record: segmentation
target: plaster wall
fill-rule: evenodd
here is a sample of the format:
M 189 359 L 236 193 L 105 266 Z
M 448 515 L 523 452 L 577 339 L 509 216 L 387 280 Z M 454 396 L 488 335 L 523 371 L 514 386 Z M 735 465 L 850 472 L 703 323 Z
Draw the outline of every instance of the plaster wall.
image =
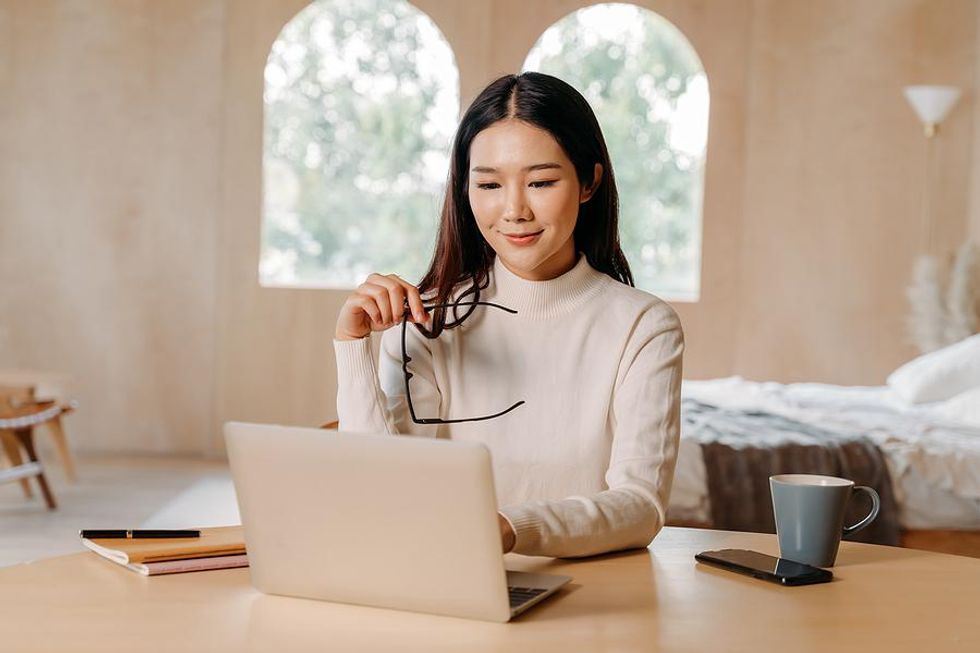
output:
M 200 451 L 213 422 L 213 408 L 217 230 L 219 202 L 225 7 L 222 2 L 189 0 L 125 2 L 5 2 L 0 3 L 0 368 L 63 371 L 73 380 L 66 390 L 81 406 L 69 420 L 70 437 L 76 448 L 153 451 Z
M 827 0 L 817 3 L 756 0 L 753 10 L 750 97 L 747 109 L 744 222 L 739 238 L 739 313 L 732 371 L 756 379 L 879 385 L 893 368 L 917 354 L 905 336 L 906 290 L 916 256 L 929 252 L 946 259 L 967 235 L 973 135 L 972 90 L 976 68 L 977 3 L 957 0 Z M 925 139 L 918 119 L 901 94 L 904 84 L 953 84 L 967 91 L 932 141 Z

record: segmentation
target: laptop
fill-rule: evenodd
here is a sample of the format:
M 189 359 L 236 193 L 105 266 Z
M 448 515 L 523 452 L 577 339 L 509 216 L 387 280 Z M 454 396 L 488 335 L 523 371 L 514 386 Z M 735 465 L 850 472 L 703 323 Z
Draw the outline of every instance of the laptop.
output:
M 224 428 L 228 454 L 246 539 L 252 584 L 265 593 L 502 622 L 506 622 L 551 595 L 572 579 L 564 576 L 508 571 L 504 568 L 489 450 L 482 444 L 386 435 L 348 434 L 315 429 L 229 422 Z

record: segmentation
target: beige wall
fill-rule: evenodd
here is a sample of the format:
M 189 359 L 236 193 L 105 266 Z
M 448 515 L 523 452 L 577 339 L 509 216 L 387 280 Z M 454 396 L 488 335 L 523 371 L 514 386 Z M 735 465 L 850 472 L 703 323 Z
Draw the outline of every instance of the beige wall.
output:
M 226 418 L 308 424 L 334 417 L 335 376 L 330 336 L 344 292 L 260 288 L 257 283 L 261 195 L 262 72 L 269 47 L 283 25 L 306 4 L 304 0 L 201 0 L 83 3 L 0 0 L 0 367 L 59 369 L 74 374 L 82 408 L 72 420 L 72 435 L 80 448 L 220 452 L 219 424 Z M 901 98 L 901 85 L 917 82 L 954 83 L 971 90 L 977 77 L 977 0 L 651 0 L 641 3 L 675 22 L 697 49 L 708 72 L 712 95 L 706 186 L 701 302 L 677 305 L 688 335 L 687 376 L 695 378 L 733 374 L 784 381 L 808 379 L 840 383 L 879 383 L 890 369 L 912 354 L 902 333 L 903 289 L 919 243 L 925 141 L 914 116 Z M 416 0 L 444 32 L 458 56 L 465 103 L 495 75 L 516 69 L 542 29 L 583 3 L 576 0 Z M 977 226 L 980 201 L 973 127 L 980 119 L 970 90 L 943 127 L 934 155 L 934 199 L 939 247 L 946 251 Z
M 70 436 L 77 447 L 161 451 L 199 451 L 213 421 L 216 219 L 219 209 L 224 3 L 190 0 L 162 3 L 149 0 L 142 2 L 0 2 L 0 326 L 0 366 L 65 371 L 74 376 L 73 393 L 82 406 L 70 420 Z
M 970 191 L 970 215 L 969 238 L 975 243 L 980 244 L 980 173 L 980 121 L 980 102 L 972 101 L 977 95 L 977 89 L 980 89 L 980 9 L 977 13 L 976 31 L 977 40 L 974 44 L 976 66 L 975 64 L 972 88 L 972 97 L 968 98 L 969 103 L 968 108 L 972 111 L 973 131 L 974 135 L 973 142 L 973 155 L 969 170 L 971 182 Z
M 740 303 L 733 371 L 756 379 L 815 380 L 849 384 L 880 384 L 891 369 L 916 354 L 904 337 L 905 289 L 915 255 L 924 252 L 920 226 L 927 143 L 917 118 L 901 95 L 902 86 L 911 83 L 950 83 L 969 90 L 933 140 L 931 198 L 938 254 L 950 253 L 966 235 L 972 135 L 971 89 L 976 69 L 977 3 L 958 0 L 823 0 L 819 2 L 756 1 L 754 5 L 750 93 L 748 112 L 744 227 L 740 236 L 739 291 Z

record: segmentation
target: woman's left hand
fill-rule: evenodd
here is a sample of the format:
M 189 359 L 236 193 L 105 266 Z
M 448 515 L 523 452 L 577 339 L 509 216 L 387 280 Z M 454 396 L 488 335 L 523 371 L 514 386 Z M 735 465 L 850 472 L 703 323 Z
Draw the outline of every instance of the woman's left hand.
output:
M 516 534 L 507 519 L 502 514 L 498 513 L 498 521 L 500 529 L 502 544 L 502 548 L 504 553 L 510 552 L 514 548 L 516 541 Z

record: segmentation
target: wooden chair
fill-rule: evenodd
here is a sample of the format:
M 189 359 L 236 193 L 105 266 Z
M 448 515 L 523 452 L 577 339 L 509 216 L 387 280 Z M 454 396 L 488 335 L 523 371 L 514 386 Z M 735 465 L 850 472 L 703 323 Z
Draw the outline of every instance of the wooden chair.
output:
M 35 385 L 6 386 L 0 385 L 0 418 L 21 418 L 21 428 L 28 428 L 32 429 L 36 426 L 44 425 L 52 437 L 67 480 L 73 483 L 77 480 L 76 471 L 60 417 L 74 411 L 76 406 L 75 402 L 62 403 L 54 400 L 38 400 L 35 395 Z M 11 449 L 6 449 L 12 463 L 17 464 L 17 459 L 11 456 Z M 22 485 L 30 487 L 25 480 Z
M 38 458 L 33 441 L 33 426 L 44 423 L 63 413 L 62 408 L 53 401 L 47 402 L 35 402 L 33 395 L 33 388 L 29 387 L 0 389 L 0 441 L 12 467 L 0 471 L 0 483 L 6 482 L 19 481 L 26 496 L 30 498 L 33 494 L 29 481 L 33 476 L 37 481 L 48 508 L 53 510 L 58 507 L 45 477 L 43 468 Z M 24 462 L 21 452 L 22 447 L 29 461 Z

